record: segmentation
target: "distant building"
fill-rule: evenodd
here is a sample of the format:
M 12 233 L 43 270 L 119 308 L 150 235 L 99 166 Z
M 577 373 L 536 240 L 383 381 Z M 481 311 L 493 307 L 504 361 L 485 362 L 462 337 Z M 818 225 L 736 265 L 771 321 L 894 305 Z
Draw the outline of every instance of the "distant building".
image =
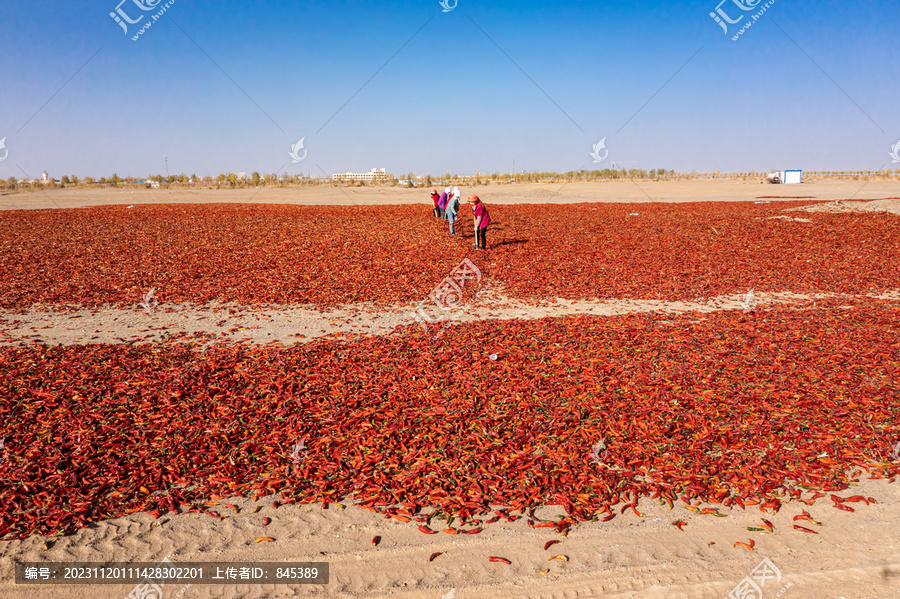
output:
M 332 174 L 332 181 L 364 181 L 368 182 L 383 181 L 387 178 L 386 169 L 383 168 L 379 170 L 374 168 L 366 173 L 355 173 L 349 172 L 341 174 Z
M 802 170 L 785 170 L 783 171 L 778 171 L 767 173 L 767 179 L 769 183 L 782 184 L 798 184 L 802 183 Z
M 42 173 L 42 177 L 41 181 L 44 183 L 49 182 L 49 176 L 47 171 L 45 171 Z
M 784 170 L 783 182 L 786 184 L 800 184 L 802 181 L 802 170 Z

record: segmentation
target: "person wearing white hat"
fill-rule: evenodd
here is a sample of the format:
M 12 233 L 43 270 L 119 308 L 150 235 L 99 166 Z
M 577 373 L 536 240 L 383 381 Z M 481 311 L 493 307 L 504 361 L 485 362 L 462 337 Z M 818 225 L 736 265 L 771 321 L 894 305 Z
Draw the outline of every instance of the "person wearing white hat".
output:
M 447 210 L 446 210 L 449 223 L 449 228 L 452 235 L 456 235 L 454 224 L 457 217 L 460 204 L 460 192 L 458 187 L 454 187 L 447 204 Z
M 452 191 L 448 185 L 445 189 L 441 197 L 443 200 L 444 204 L 441 208 L 444 210 L 443 217 L 444 220 L 448 220 L 447 209 Z

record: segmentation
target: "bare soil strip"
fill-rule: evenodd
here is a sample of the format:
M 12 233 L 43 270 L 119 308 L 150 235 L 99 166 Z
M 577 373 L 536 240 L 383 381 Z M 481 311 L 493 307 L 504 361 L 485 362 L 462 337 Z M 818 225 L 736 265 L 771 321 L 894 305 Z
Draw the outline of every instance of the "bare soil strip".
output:
M 227 304 L 210 304 L 203 306 L 162 304 L 148 313 L 137 305 L 131 309 L 109 307 L 61 312 L 33 309 L 23 314 L 0 311 L 0 346 L 36 342 L 51 345 L 150 343 L 175 335 L 198 333 L 212 334 L 224 339 L 258 344 L 277 343 L 288 345 L 325 337 L 384 335 L 393 333 L 397 328 L 418 323 L 414 304 L 380 307 L 368 304 L 354 304 L 331 310 L 320 311 L 308 306 L 270 306 L 252 307 Z M 527 301 L 510 298 L 498 286 L 489 284 L 473 301 L 452 312 L 452 319 L 435 307 L 424 312 L 431 320 L 449 325 L 480 320 L 536 319 L 584 314 L 607 316 L 652 312 L 675 315 L 689 312 L 706 313 L 723 310 L 759 310 L 774 304 L 798 304 L 834 297 L 900 300 L 900 290 L 867 296 L 833 294 L 755 293 L 749 305 L 746 295 L 725 295 L 692 302 L 618 299 L 606 300 L 579 300 Z
M 272 496 L 255 503 L 250 499 L 228 499 L 242 511 L 220 522 L 203 514 L 166 515 L 158 520 L 143 512 L 95 523 L 71 536 L 49 539 L 35 535 L 27 539 L 0 544 L 0 599 L 124 599 L 134 585 L 15 586 L 12 561 L 159 561 L 168 556 L 176 567 L 191 561 L 247 562 L 322 561 L 330 563 L 331 579 L 329 586 L 266 585 L 194 585 L 178 596 L 184 585 L 166 584 L 162 598 L 210 599 L 226 597 L 281 598 L 293 597 L 439 599 L 562 599 L 567 598 L 666 599 L 673 598 L 720 599 L 728 596 L 766 558 L 777 570 L 766 583 L 763 597 L 838 599 L 897 597 L 900 592 L 900 557 L 894 532 L 900 527 L 900 489 L 884 480 L 862 480 L 853 492 L 877 498 L 877 503 L 851 514 L 823 505 L 788 504 L 777 514 L 764 514 L 755 507 L 729 510 L 726 518 L 697 515 L 677 505 L 673 510 L 649 500 L 641 503 L 642 519 L 629 512 L 606 523 L 586 523 L 573 529 L 566 538 L 545 529 L 530 529 L 522 519 L 512 523 L 499 522 L 478 535 L 424 535 L 413 527 L 352 506 L 286 505 L 271 509 Z M 808 508 L 822 525 L 814 536 L 793 530 L 793 516 Z M 774 534 L 759 534 L 753 552 L 734 546 L 737 541 L 747 542 L 752 534 L 745 528 L 759 526 L 762 517 L 775 524 Z M 551 517 L 563 508 L 550 505 L 537 511 L 540 517 Z M 253 539 L 265 533 L 278 542 L 254 544 Z M 488 562 L 489 555 L 506 557 L 512 565 Z M 681 532 L 671 523 L 679 519 L 688 523 Z M 544 542 L 555 539 L 561 542 L 545 552 Z M 557 554 L 566 555 L 570 561 L 547 560 Z M 383 539 L 376 548 L 370 542 L 375 534 Z M 261 526 L 262 517 L 272 517 L 270 526 Z M 442 553 L 432 562 L 427 561 L 434 552 Z

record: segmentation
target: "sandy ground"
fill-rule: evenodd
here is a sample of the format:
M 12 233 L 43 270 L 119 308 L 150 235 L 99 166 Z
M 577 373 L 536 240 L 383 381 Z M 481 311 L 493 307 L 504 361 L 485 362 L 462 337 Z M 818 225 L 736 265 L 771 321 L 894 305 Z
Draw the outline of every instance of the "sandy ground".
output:
M 808 212 L 844 213 L 859 212 L 877 212 L 882 211 L 896 214 L 900 214 L 900 199 L 896 198 L 882 199 L 868 201 L 837 201 L 798 208 L 788 209 L 785 211 L 793 211 L 800 210 Z
M 878 501 L 851 514 L 834 509 L 829 502 L 809 506 L 788 502 L 778 514 L 763 515 L 755 506 L 717 518 L 646 501 L 639 507 L 642 517 L 629 513 L 606 523 L 587 523 L 574 528 L 567 537 L 527 526 L 524 521 L 494 524 L 478 535 L 424 535 L 415 528 L 356 507 L 283 505 L 274 510 L 271 498 L 259 500 L 261 511 L 252 514 L 253 500 L 226 500 L 242 508 L 240 513 L 216 507 L 227 518 L 219 522 L 204 514 L 165 515 L 157 521 L 145 513 L 99 522 L 71 536 L 50 540 L 37 536 L 0 545 L 0 598 L 125 598 L 133 586 L 15 586 L 12 560 L 155 562 L 167 557 L 173 562 L 328 561 L 332 576 L 328 586 L 165 586 L 162 598 L 274 597 L 394 597 L 408 599 L 529 598 L 719 598 L 728 596 L 766 558 L 778 572 L 764 583 L 763 598 L 857 598 L 900 597 L 900 485 L 862 477 L 858 486 L 841 495 L 862 494 Z M 234 341 L 296 343 L 327 335 L 389 334 L 398 326 L 415 322 L 409 306 L 346 306 L 324 313 L 301 306 L 258 307 L 161 305 L 148 314 L 137 308 L 56 312 L 32 310 L 22 314 L 0 313 L 0 344 L 39 342 L 51 344 L 112 343 L 155 340 L 168 333 L 206 331 Z M 613 315 L 639 311 L 673 313 L 747 309 L 744 296 L 724 296 L 696 302 L 598 301 L 523 302 L 511 300 L 494 284 L 461 311 L 458 320 L 536 318 L 574 314 Z M 164 191 L 91 193 L 65 190 L 0 198 L 0 209 L 67 207 L 120 203 L 253 201 L 263 203 L 348 203 L 343 190 L 312 190 L 266 190 L 251 199 L 252 192 L 169 193 Z M 842 182 L 796 187 L 691 182 L 647 185 L 664 201 L 751 200 L 763 195 L 815 195 L 817 200 L 899 197 L 898 184 Z M 630 182 L 598 185 L 491 187 L 476 192 L 497 202 L 641 201 Z M 358 203 L 421 202 L 421 189 L 388 198 L 386 189 L 356 189 Z M 773 303 L 804 301 L 827 295 L 755 294 L 757 311 Z M 817 535 L 794 531 L 792 517 L 807 508 L 821 524 Z M 775 534 L 749 533 L 745 527 L 760 525 L 762 516 L 775 523 Z M 860 209 L 852 203 L 835 203 L 815 210 Z M 889 200 L 877 206 L 900 214 L 900 200 Z M 752 553 L 732 544 L 752 538 L 757 542 Z M 546 518 L 563 511 L 550 505 L 537 512 Z M 489 563 L 488 556 L 507 557 L 513 564 Z M 900 302 L 900 289 L 878 296 Z M 277 539 L 272 543 L 252 543 L 263 534 Z M 678 519 L 687 522 L 683 533 L 670 524 Z M 551 539 L 562 541 L 545 552 L 542 545 Z M 561 553 L 570 561 L 547 560 Z M 262 517 L 272 517 L 271 525 L 262 527 Z M 377 534 L 382 540 L 376 548 L 370 542 Z M 432 563 L 427 560 L 434 552 L 442 552 Z
M 628 181 L 577 183 L 493 185 L 472 188 L 460 187 L 464 195 L 475 193 L 487 203 L 551 203 L 612 202 L 617 203 L 640 202 L 750 201 L 764 200 L 768 196 L 789 199 L 802 197 L 817 201 L 862 200 L 900 198 L 900 182 L 835 180 L 794 185 L 772 185 L 760 182 L 718 181 Z M 224 203 L 293 204 L 318 205 L 429 204 L 428 190 L 384 187 L 346 188 L 317 187 L 318 188 L 219 190 L 116 190 L 61 189 L 20 193 L 0 194 L 0 209 L 10 210 L 83 207 L 92 205 L 166 203 Z
M 25 345 L 35 342 L 51 345 L 146 343 L 163 340 L 166 336 L 199 332 L 212 334 L 224 339 L 255 344 L 278 343 L 284 345 L 306 342 L 317 338 L 392 334 L 397 327 L 419 323 L 413 304 L 378 307 L 358 304 L 321 312 L 304 306 L 255 307 L 251 308 L 226 304 L 211 304 L 207 306 L 186 306 L 162 304 L 148 313 L 138 306 L 131 309 L 106 308 L 52 312 L 36 309 L 17 314 L 0 310 L 0 345 Z M 495 288 L 489 287 L 471 302 L 453 313 L 452 320 L 436 308 L 425 312 L 442 326 L 478 320 L 534 319 L 582 314 L 609 316 L 640 312 L 654 312 L 677 314 L 688 312 L 703 313 L 719 310 L 747 310 L 746 295 L 721 296 L 695 302 L 670 302 L 650 300 L 613 300 L 575 301 L 559 298 L 554 301 L 528 302 L 512 299 Z M 796 303 L 832 297 L 853 297 L 857 296 L 826 294 L 754 293 L 754 307 L 759 310 L 776 303 Z M 900 290 L 865 297 L 900 300 Z
M 220 522 L 202 513 L 154 518 L 143 513 L 104 521 L 44 548 L 43 536 L 0 545 L 2 559 L 0 598 L 59 599 L 125 598 L 132 586 L 13 586 L 11 557 L 25 561 L 158 561 L 168 556 L 176 564 L 193 561 L 247 562 L 256 561 L 327 561 L 330 565 L 330 584 L 316 587 L 262 585 L 192 586 L 179 596 L 194 599 L 230 597 L 394 597 L 400 599 L 630 598 L 724 598 L 767 557 L 782 576 L 766 582 L 763 596 L 803 599 L 900 597 L 900 487 L 864 478 L 854 492 L 875 498 L 879 502 L 849 514 L 825 505 L 786 504 L 777 515 L 764 515 L 756 507 L 730 512 L 724 519 L 647 502 L 639 507 L 642 517 L 629 513 L 606 523 L 583 523 L 564 537 L 544 529 L 530 529 L 523 520 L 492 525 L 478 535 L 423 535 L 413 525 L 396 522 L 356 507 L 282 505 L 272 510 L 270 498 L 260 500 L 261 512 L 252 514 L 253 500 L 233 501 L 242 511 L 213 508 L 231 516 Z M 793 517 L 806 508 L 821 525 L 816 535 L 793 530 Z M 775 534 L 751 533 L 745 528 L 759 525 L 764 516 L 775 525 Z M 163 597 L 176 597 L 184 585 L 167 585 Z M 752 538 L 757 542 L 752 552 L 732 544 Z M 545 518 L 563 511 L 550 505 L 537 513 Z M 489 563 L 488 556 L 506 557 L 513 564 Z M 261 534 L 277 539 L 274 543 L 252 543 Z M 687 522 L 682 533 L 671 524 L 678 519 Z M 545 551 L 544 542 L 555 539 L 561 542 Z M 566 555 L 570 561 L 547 560 L 554 555 Z M 376 534 L 382 538 L 377 548 L 370 543 Z M 261 527 L 262 517 L 273 518 L 269 526 Z M 443 552 L 432 562 L 427 561 L 433 552 Z

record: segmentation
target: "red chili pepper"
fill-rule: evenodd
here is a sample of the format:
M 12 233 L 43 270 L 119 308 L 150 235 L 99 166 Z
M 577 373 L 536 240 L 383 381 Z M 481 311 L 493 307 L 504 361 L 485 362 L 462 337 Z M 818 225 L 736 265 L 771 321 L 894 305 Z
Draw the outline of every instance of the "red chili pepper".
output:
M 684 527 L 687 523 L 681 520 L 679 520 L 672 523 L 675 526 L 681 531 L 683 531 L 683 525 Z
M 559 543 L 559 541 L 557 540 L 549 540 L 551 541 L 547 541 L 544 546 L 544 550 L 546 550 L 553 545 Z
M 431 555 L 428 561 L 430 562 L 434 561 L 434 559 L 441 555 L 442 555 L 443 552 L 436 552 L 432 554 Z
M 481 322 L 459 324 L 460 339 L 435 340 L 400 328 L 396 336 L 314 341 L 291 348 L 215 342 L 219 332 L 139 345 L 101 341 L 85 346 L 0 346 L 0 418 L 7 426 L 0 458 L 5 484 L 0 492 L 0 538 L 65 533 L 124 512 L 157 514 L 235 497 L 279 496 L 279 501 L 330 505 L 343 496 L 393 520 L 431 509 L 472 529 L 498 504 L 523 515 L 549 500 L 568 514 L 545 525 L 564 534 L 573 523 L 611 515 L 613 506 L 636 509 L 638 498 L 669 495 L 684 502 L 778 506 L 809 487 L 847 493 L 860 468 L 890 481 L 898 465 L 872 460 L 877 448 L 895 444 L 896 415 L 865 391 L 848 404 L 827 399 L 847 396 L 846 363 L 862 363 L 897 379 L 883 325 L 900 319 L 900 306 L 861 298 L 817 301 L 814 311 L 769 305 L 759 344 L 779 350 L 778 360 L 732 341 L 746 335 L 747 314 L 722 312 L 650 322 L 645 316 L 626 315 L 614 322 L 591 316 L 502 323 L 489 341 L 531 368 L 515 370 L 480 358 L 468 379 L 494 388 L 490 410 L 469 410 L 464 426 L 453 413 L 474 396 L 461 378 L 435 382 L 433 367 L 446 355 L 490 354 Z M 79 215 L 0 213 L 0 239 L 10 239 L 0 291 L 0 309 L 71 295 L 72 306 L 132 305 L 143 282 L 126 248 L 158 246 L 143 230 L 162 234 L 168 248 L 190 247 L 189 229 L 211 233 L 205 251 L 181 256 L 166 279 L 172 305 L 211 302 L 327 305 L 335 300 L 407 302 L 436 275 L 370 252 L 383 240 L 340 207 L 213 207 L 211 217 L 193 208 L 169 206 L 119 214 L 111 207 Z M 828 214 L 772 235 L 774 207 L 736 205 L 706 213 L 681 205 L 647 209 L 654 218 L 628 219 L 608 207 L 547 206 L 563 225 L 562 276 L 535 270 L 540 254 L 527 242 L 513 261 L 503 250 L 483 266 L 516 298 L 644 295 L 670 300 L 733 294 L 742 283 L 737 252 L 761 248 L 765 285 L 839 288 L 853 294 L 897 287 L 900 274 L 869 267 L 900 258 L 895 231 L 881 220 Z M 322 239 L 291 235 L 299 264 L 266 271 L 266 279 L 213 264 L 240 254 L 261 265 L 284 253 L 282 222 L 297 222 L 298 214 L 340 223 L 329 230 L 326 262 L 341 275 L 325 285 L 295 284 L 314 280 L 313 256 Z M 399 240 L 413 248 L 442 242 L 436 233 L 423 232 L 411 207 L 353 209 L 353 216 L 407 223 Z M 632 263 L 625 246 L 663 238 L 688 258 L 676 264 Z M 609 455 L 590 481 L 576 474 L 601 439 Z M 860 258 L 836 266 L 821 262 L 832 244 L 856 248 Z M 605 234 L 610 252 L 598 263 L 579 248 Z M 792 414 L 782 400 L 811 392 L 822 399 Z M 740 418 L 756 432 L 751 448 L 736 437 L 730 424 Z M 728 223 L 733 245 L 709 232 L 710 219 Z M 513 205 L 505 215 L 521 217 L 522 237 L 538 229 Z M 798 278 L 794 262 L 807 260 L 819 279 Z M 665 437 L 683 449 L 675 462 L 658 442 Z M 664 355 L 647 377 L 640 375 L 646 355 Z M 729 398 L 707 388 L 716 377 L 727 379 Z M 305 439 L 308 457 L 292 459 L 291 447 Z M 606 262 L 615 263 L 621 276 L 599 277 Z M 276 232 L 247 228 L 251 222 L 275 223 Z M 846 511 L 863 496 L 834 501 Z M 453 439 L 453 451 L 440 452 L 440 439 Z M 0 343 L 13 331 L 8 321 L 0 327 Z M 553 383 L 570 378 L 579 384 L 566 389 Z M 163 263 L 156 254 L 140 257 L 148 264 Z M 716 279 L 694 275 L 718 267 Z M 125 259 L 125 266 L 114 273 L 106 267 Z M 95 272 L 84 266 L 102 255 Z M 788 374 L 782 364 L 801 364 Z M 666 419 L 649 417 L 662 408 Z
M 500 562 L 509 565 L 511 564 L 511 561 L 507 559 L 500 557 L 491 556 L 489 559 L 490 562 Z
M 834 507 L 841 510 L 849 512 L 855 512 L 855 509 L 849 506 L 838 503 L 833 504 L 833 508 Z
M 425 534 L 437 534 L 437 532 L 424 525 L 419 525 L 421 526 L 418 526 L 419 531 Z
M 753 549 L 755 545 L 755 541 L 751 539 L 749 543 L 739 542 L 735 542 L 733 546 L 735 547 L 740 546 L 745 548 L 749 551 L 753 551 Z
M 812 518 L 810 513 L 805 510 L 799 515 L 795 515 L 793 518 L 794 521 L 801 520 L 805 520 L 817 525 L 822 525 L 818 522 Z
M 798 525 L 793 525 L 793 528 L 800 531 L 808 533 L 817 534 L 818 534 L 818 532 Z
M 869 503 L 867 499 L 863 496 L 859 495 L 857 495 L 845 499 L 842 501 L 847 502 L 864 502 L 868 505 Z

